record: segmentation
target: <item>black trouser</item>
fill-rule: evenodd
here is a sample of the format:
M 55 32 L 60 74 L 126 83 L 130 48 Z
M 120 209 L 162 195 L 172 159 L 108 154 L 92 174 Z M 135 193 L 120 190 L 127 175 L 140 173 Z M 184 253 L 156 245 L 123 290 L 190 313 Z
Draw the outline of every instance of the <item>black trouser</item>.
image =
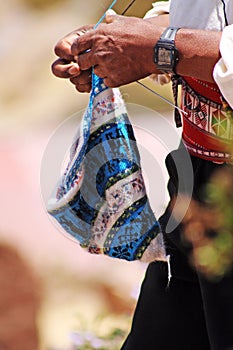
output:
M 233 284 L 233 275 L 226 277 L 217 283 L 212 283 L 205 281 L 190 281 L 172 277 L 169 287 L 167 287 L 167 267 L 166 263 L 160 262 L 155 262 L 150 265 L 147 271 L 135 313 L 131 332 L 121 350 L 168 350 L 172 349 L 183 350 L 228 350 L 233 349 L 233 302 L 232 298 Z
M 233 272 L 217 282 L 210 282 L 193 270 L 189 264 L 189 250 L 182 245 L 181 233 L 182 229 L 179 225 L 172 233 L 165 236 L 168 253 L 171 257 L 171 267 L 172 277 L 168 287 L 168 275 L 167 264 L 163 262 L 155 262 L 149 265 L 143 284 L 133 320 L 131 331 L 123 346 L 122 350 L 222 350 L 233 350 Z M 195 174 L 193 195 L 195 199 L 201 200 L 200 191 L 218 165 L 192 157 L 193 169 Z M 171 154 L 167 160 L 167 165 L 170 176 L 169 187 L 170 194 L 172 199 L 177 190 L 177 184 L 183 179 L 177 179 L 176 164 L 182 161 L 182 149 Z M 169 207 L 161 219 L 162 228 L 165 228 L 169 215 Z

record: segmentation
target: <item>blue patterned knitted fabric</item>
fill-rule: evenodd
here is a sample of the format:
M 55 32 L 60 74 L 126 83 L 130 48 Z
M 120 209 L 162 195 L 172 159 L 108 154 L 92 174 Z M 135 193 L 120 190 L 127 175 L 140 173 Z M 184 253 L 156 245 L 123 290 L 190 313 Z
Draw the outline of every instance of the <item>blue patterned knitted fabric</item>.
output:
M 119 90 L 106 87 L 102 80 L 93 74 L 92 89 L 88 106 L 82 120 L 80 136 L 75 140 L 70 150 L 70 159 L 59 184 L 55 191 L 56 195 L 49 200 L 48 211 L 70 235 L 77 239 L 81 246 L 91 253 L 102 254 L 117 258 L 129 260 L 140 260 L 148 262 L 155 260 L 166 260 L 165 251 L 159 224 L 154 215 L 149 203 L 141 170 L 140 158 L 132 126 L 129 120 L 126 108 Z

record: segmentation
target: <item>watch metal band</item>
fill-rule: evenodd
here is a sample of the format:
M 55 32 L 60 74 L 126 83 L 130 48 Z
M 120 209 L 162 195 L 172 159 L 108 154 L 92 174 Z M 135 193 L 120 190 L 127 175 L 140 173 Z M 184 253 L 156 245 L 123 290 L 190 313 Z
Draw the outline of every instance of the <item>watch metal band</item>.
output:
M 161 40 L 166 40 L 174 44 L 175 40 L 175 38 L 177 31 L 181 28 L 171 27 L 167 27 L 163 33 L 162 34 L 160 38 L 160 40 L 163 39 Z
M 162 34 L 160 38 L 156 44 L 154 48 L 154 61 L 158 69 L 164 72 L 175 73 L 175 69 L 179 59 L 179 54 L 177 49 L 175 45 L 175 39 L 177 31 L 181 28 L 169 27 L 167 27 Z

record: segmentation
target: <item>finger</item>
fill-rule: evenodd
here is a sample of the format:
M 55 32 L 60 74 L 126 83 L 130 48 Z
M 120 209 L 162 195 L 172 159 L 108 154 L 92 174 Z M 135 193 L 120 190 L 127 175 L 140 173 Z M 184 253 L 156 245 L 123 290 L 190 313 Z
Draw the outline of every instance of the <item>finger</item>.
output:
M 120 20 L 121 15 L 120 17 L 114 10 L 111 9 L 107 11 L 106 14 L 106 23 L 112 23 L 117 20 Z
M 71 64 L 73 65 L 70 67 L 68 71 L 71 76 L 76 76 L 81 74 L 81 71 L 79 66 L 76 62 Z
M 83 85 L 90 84 L 92 79 L 91 70 L 86 70 L 88 71 L 82 71 L 79 76 L 77 76 L 70 78 L 71 83 L 75 85 Z
M 90 49 L 88 52 L 78 55 L 77 59 L 78 61 L 78 66 L 79 66 L 81 70 L 87 70 L 91 68 L 91 67 L 96 65 L 99 62 L 96 62 L 96 58 L 92 51 Z
M 92 48 L 93 40 L 93 33 L 96 31 L 92 30 L 79 37 L 74 43 L 73 43 L 71 48 L 71 52 L 74 57 L 91 49 Z
M 77 91 L 83 93 L 88 93 L 90 92 L 92 87 L 91 83 L 87 83 L 89 84 L 78 84 L 75 86 Z
M 121 84 L 118 83 L 118 84 L 113 80 L 110 78 L 105 77 L 103 81 L 106 86 L 111 88 L 115 88 L 120 86 Z
M 70 61 L 73 60 L 73 56 L 71 51 L 71 47 L 74 42 L 75 42 L 77 38 L 81 36 L 85 33 L 92 29 L 93 27 L 92 25 L 89 25 L 81 27 L 80 28 L 66 35 L 65 37 L 58 41 L 58 42 L 56 45 L 54 50 L 56 55 L 59 57 Z
M 54 51 L 57 56 L 61 58 L 66 60 L 71 61 L 73 60 L 73 56 L 71 51 L 71 47 L 77 38 L 77 34 L 76 33 L 72 33 L 59 41 L 56 45 Z
M 107 75 L 105 69 L 99 65 L 96 65 L 94 68 L 94 72 L 98 77 L 102 78 L 106 78 Z
M 52 64 L 51 68 L 53 73 L 56 77 L 63 78 L 69 78 L 74 74 L 70 74 L 75 71 L 75 76 L 76 75 L 80 74 L 80 70 L 77 64 L 76 64 L 72 62 L 68 62 L 62 59 L 58 59 Z

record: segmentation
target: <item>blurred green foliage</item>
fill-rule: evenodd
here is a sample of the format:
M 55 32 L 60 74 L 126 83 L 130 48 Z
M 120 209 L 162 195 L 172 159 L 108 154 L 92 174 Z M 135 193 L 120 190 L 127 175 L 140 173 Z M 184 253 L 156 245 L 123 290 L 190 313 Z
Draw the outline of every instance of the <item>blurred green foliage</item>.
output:
M 233 179 L 233 165 L 226 165 L 215 172 L 206 187 L 206 205 L 194 202 L 191 203 L 188 213 L 185 219 L 185 229 L 184 233 L 187 240 L 191 242 L 193 247 L 193 251 L 191 257 L 193 264 L 209 279 L 214 280 L 218 280 L 231 271 L 233 267 Z M 233 146 L 229 153 L 233 153 Z
M 74 332 L 71 334 L 72 346 L 72 350 L 92 350 L 96 349 L 103 350 L 118 350 L 121 346 L 123 342 L 127 332 L 125 329 L 119 328 L 114 328 L 110 330 L 109 330 L 108 334 L 104 336 L 97 334 L 98 332 L 83 331 L 83 332 L 77 331 L 79 332 Z M 98 322 L 100 321 L 98 318 Z
M 198 260 L 201 267 L 211 276 L 218 278 L 222 276 L 232 268 L 233 264 L 233 187 L 233 167 L 230 166 L 215 173 L 211 181 L 207 187 L 207 194 L 210 204 L 212 205 L 217 216 L 213 216 L 213 220 L 217 220 L 217 232 L 210 240 L 208 245 L 201 248 L 198 253 Z

